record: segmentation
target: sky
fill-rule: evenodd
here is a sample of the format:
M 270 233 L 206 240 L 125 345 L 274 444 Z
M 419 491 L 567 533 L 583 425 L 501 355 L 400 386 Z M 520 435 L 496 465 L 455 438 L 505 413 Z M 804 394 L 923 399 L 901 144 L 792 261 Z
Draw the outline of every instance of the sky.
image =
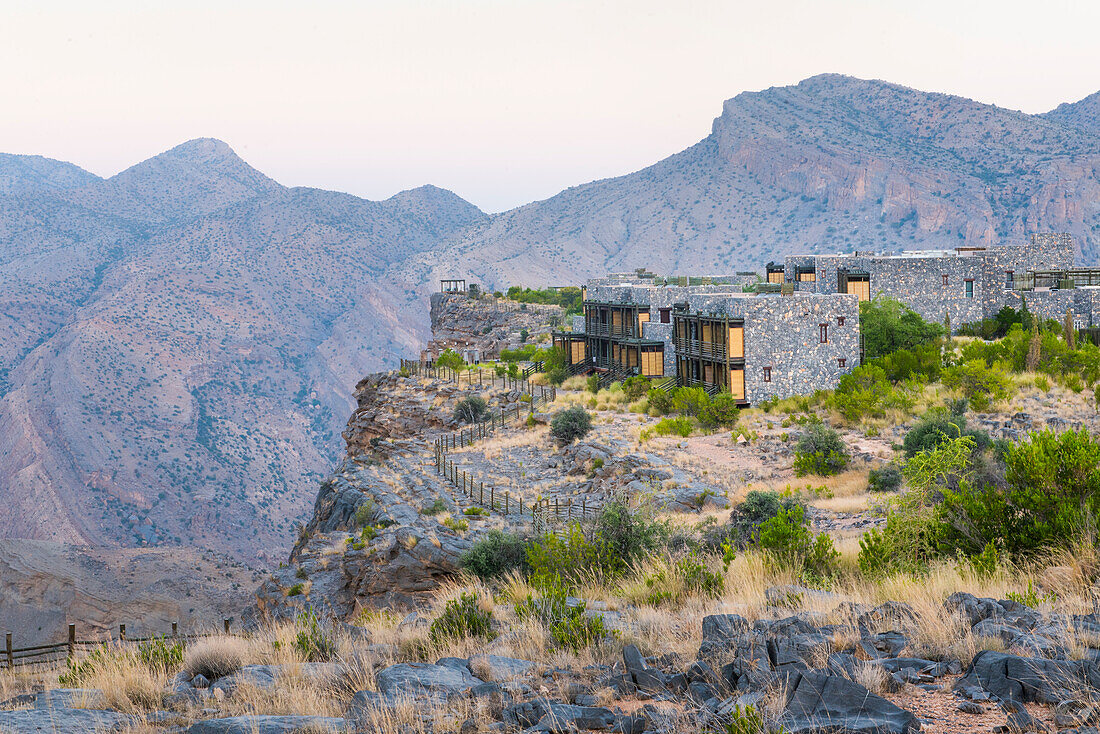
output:
M 548 197 L 569 186 L 637 170 L 702 140 L 727 98 L 827 72 L 882 79 L 1036 114 L 1100 90 L 1100 2 L 996 0 L 770 0 L 766 2 L 465 0 L 324 1 L 69 2 L 0 0 L 0 151 L 58 157 L 106 177 L 188 139 L 211 136 L 224 140 L 252 165 L 285 185 L 320 187 L 377 199 L 426 183 L 442 186 L 492 213 Z

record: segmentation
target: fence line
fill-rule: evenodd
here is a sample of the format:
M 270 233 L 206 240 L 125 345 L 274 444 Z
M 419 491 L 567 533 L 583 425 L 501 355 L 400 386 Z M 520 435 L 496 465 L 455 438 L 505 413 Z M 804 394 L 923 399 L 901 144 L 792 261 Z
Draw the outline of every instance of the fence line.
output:
M 68 623 L 68 636 L 65 642 L 43 644 L 18 648 L 13 646 L 13 632 L 6 632 L 3 654 L 0 658 L 0 669 L 11 670 L 19 666 L 49 663 L 72 659 L 78 650 L 82 651 L 112 642 L 123 644 L 138 644 L 158 639 L 184 641 L 230 633 L 231 619 L 223 619 L 223 633 L 193 633 L 180 634 L 176 622 L 172 623 L 170 634 L 141 637 L 131 637 L 126 634 L 126 624 L 118 624 L 118 637 L 94 640 L 78 640 L 76 636 L 76 623 Z

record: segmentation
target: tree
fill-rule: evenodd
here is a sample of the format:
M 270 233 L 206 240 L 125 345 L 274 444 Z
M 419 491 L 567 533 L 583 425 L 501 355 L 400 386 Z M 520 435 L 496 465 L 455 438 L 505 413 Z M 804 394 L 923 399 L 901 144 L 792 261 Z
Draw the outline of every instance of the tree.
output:
M 1068 307 L 1066 313 L 1064 320 L 1063 327 L 1064 338 L 1067 346 L 1071 351 L 1076 349 L 1076 330 L 1073 321 L 1073 313 Z
M 477 395 L 464 398 L 457 403 L 453 415 L 455 420 L 459 422 L 470 424 L 482 421 L 487 419 L 489 413 L 487 404 L 485 400 Z
M 591 430 L 591 416 L 581 406 L 573 406 L 558 413 L 552 418 L 550 432 L 551 436 L 561 443 L 566 444 L 585 436 Z
M 935 341 L 943 334 L 943 328 L 940 324 L 926 322 L 921 316 L 900 301 L 883 296 L 879 296 L 874 299 L 860 303 L 860 325 L 864 340 L 865 360 L 869 361 L 901 349 L 913 349 L 923 344 Z
M 974 359 L 948 368 L 943 371 L 942 380 L 945 386 L 960 390 L 975 410 L 983 412 L 994 404 L 1008 398 L 1013 384 L 1007 375 L 997 367 L 988 367 L 982 359 Z
M 451 349 L 447 349 L 435 359 L 436 366 L 446 368 L 455 371 L 459 371 L 465 368 L 465 362 L 461 356 Z
M 1039 329 L 1038 319 L 1028 317 L 1031 324 L 1031 333 L 1025 365 L 1027 371 L 1032 372 L 1036 371 L 1039 367 L 1041 356 L 1041 337 Z

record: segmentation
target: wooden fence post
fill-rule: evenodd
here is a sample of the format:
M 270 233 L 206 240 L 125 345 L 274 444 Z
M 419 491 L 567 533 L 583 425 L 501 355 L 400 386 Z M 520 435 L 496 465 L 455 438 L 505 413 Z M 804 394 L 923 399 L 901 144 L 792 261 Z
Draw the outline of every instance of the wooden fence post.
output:
M 119 624 L 119 637 L 120 641 L 125 641 L 126 637 L 126 624 Z
M 12 639 L 12 633 L 7 631 L 5 639 L 5 650 L 8 670 L 12 670 L 14 666 L 13 648 Z
M 505 508 L 504 513 L 506 516 L 509 512 L 509 504 L 510 494 L 507 490 L 505 493 Z
M 496 510 L 495 499 L 495 488 L 491 486 L 490 489 L 490 501 L 489 505 L 492 510 Z
M 75 623 L 70 623 L 68 626 L 67 657 L 70 658 L 74 657 L 76 636 L 76 627 Z
M 480 481 L 479 504 L 484 505 L 484 482 Z
M 178 636 L 178 622 L 172 622 L 172 636 L 173 638 Z
M 225 634 L 229 634 L 230 630 L 230 619 L 226 618 L 224 621 L 224 632 Z

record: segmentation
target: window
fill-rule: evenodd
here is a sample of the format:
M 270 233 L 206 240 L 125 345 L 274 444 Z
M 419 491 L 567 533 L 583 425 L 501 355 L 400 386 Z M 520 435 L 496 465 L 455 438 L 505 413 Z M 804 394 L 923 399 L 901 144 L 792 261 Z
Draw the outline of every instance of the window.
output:
M 820 332 L 820 343 L 828 343 L 828 324 L 819 324 Z
M 845 324 L 845 317 L 843 316 L 838 316 L 837 319 L 838 326 L 844 326 Z
M 659 311 L 660 319 L 660 323 L 670 323 L 671 308 L 661 308 Z
M 965 297 L 970 298 L 974 298 L 974 283 L 973 279 L 968 279 L 964 281 L 965 285 Z
M 771 382 L 771 366 L 767 366 L 763 368 L 763 382 Z
M 1005 287 L 1010 289 L 1014 287 L 1014 270 L 1006 270 L 1006 280 Z
M 838 365 L 841 369 L 846 367 L 846 358 L 840 357 L 842 358 L 838 358 Z
M 947 274 L 943 274 L 942 279 L 943 277 L 943 285 L 945 286 L 949 285 L 949 277 Z

